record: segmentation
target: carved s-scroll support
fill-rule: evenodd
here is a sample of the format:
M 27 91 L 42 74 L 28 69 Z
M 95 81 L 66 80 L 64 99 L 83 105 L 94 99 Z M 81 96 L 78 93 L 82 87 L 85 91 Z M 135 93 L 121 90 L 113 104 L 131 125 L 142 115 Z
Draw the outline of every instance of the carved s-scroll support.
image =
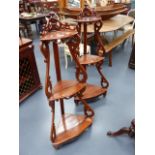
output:
M 71 54 L 76 64 L 76 79 L 80 82 L 86 82 L 87 78 L 87 73 L 83 66 L 81 65 L 80 64 L 78 59 L 79 55 L 79 50 L 80 38 L 78 34 L 75 35 L 66 42 L 66 44 L 67 44 Z
M 106 79 L 102 72 L 102 67 L 103 61 L 99 61 L 101 62 L 96 63 L 96 66 L 97 70 L 101 77 L 101 86 L 104 88 L 108 88 L 109 84 L 108 80 Z
M 78 96 L 79 99 L 84 106 L 84 113 L 86 116 L 87 117 L 93 117 L 95 113 L 94 112 L 92 108 L 90 107 L 86 101 L 82 99 L 83 93 L 83 91 L 79 92 L 77 96 Z
M 52 83 L 51 82 L 49 73 L 50 69 L 50 57 L 49 44 L 48 46 L 49 42 L 45 42 L 41 41 L 40 46 L 41 53 L 42 53 L 45 59 L 44 61 L 46 64 L 46 70 L 45 85 L 45 93 L 48 98 L 52 95 Z
M 102 39 L 100 35 L 100 30 L 103 24 L 101 20 L 97 22 L 96 22 L 94 26 L 95 38 L 97 42 L 97 53 L 100 57 L 101 56 L 105 57 L 105 50 L 104 45 Z M 101 53 L 99 52 L 102 51 Z
M 80 15 L 82 17 L 96 16 L 96 11 L 95 13 L 94 9 L 92 9 L 87 5 L 89 4 L 85 4 L 85 6 L 83 10 Z

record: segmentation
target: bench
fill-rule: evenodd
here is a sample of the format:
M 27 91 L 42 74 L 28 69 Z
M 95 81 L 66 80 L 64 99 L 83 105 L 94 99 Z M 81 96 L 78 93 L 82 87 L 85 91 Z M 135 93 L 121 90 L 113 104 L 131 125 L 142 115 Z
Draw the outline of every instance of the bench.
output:
M 101 49 L 97 52 L 99 52 L 99 55 L 103 55 L 104 57 L 105 54 L 109 54 L 109 66 L 112 66 L 112 49 L 113 49 L 124 42 L 125 40 L 129 38 L 129 37 L 134 35 L 134 30 L 129 30 L 122 35 L 118 37 L 111 42 L 105 45 L 104 46 L 102 42 L 102 44 L 103 48 L 102 46 L 102 51 Z

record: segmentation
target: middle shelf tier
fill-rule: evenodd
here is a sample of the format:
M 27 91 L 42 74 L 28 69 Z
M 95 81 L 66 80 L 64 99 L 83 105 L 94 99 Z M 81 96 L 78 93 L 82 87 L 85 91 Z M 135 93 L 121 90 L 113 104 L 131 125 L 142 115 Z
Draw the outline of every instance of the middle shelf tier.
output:
M 87 83 L 86 88 L 86 89 L 83 94 L 82 99 L 86 100 L 91 99 L 97 97 L 101 95 L 105 95 L 107 92 L 107 88 L 103 88 L 103 87 L 90 84 Z M 79 98 L 77 97 L 76 96 L 75 101 L 79 101 Z

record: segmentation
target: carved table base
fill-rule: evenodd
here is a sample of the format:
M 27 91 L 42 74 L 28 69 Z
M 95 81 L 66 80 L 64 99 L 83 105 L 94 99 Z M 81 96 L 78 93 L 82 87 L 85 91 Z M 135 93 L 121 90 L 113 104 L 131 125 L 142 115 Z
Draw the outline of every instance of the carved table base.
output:
M 132 120 L 131 124 L 129 128 L 126 127 L 122 128 L 119 130 L 115 132 L 110 132 L 112 131 L 107 132 L 107 135 L 110 136 L 114 136 L 112 137 L 117 136 L 124 134 L 127 134 L 131 137 L 135 137 L 135 120 Z

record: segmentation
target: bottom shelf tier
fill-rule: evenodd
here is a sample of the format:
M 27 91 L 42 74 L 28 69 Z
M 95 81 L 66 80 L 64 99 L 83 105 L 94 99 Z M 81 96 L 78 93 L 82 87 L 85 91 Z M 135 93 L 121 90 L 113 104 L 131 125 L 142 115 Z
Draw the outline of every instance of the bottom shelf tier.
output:
M 106 94 L 107 90 L 107 88 L 103 88 L 100 86 L 93 85 L 91 84 L 87 84 L 86 86 L 86 90 L 84 91 L 82 99 L 86 100 L 91 99 L 92 99 L 101 95 L 102 95 Z M 77 97 L 76 96 L 75 101 L 79 101 L 79 98 Z
M 65 114 L 62 118 L 57 128 L 56 129 L 56 135 L 57 135 L 54 141 L 55 142 L 52 142 L 54 147 L 57 148 L 61 147 L 60 146 L 73 140 L 82 134 L 93 122 L 93 118 L 84 116 L 84 115 Z

